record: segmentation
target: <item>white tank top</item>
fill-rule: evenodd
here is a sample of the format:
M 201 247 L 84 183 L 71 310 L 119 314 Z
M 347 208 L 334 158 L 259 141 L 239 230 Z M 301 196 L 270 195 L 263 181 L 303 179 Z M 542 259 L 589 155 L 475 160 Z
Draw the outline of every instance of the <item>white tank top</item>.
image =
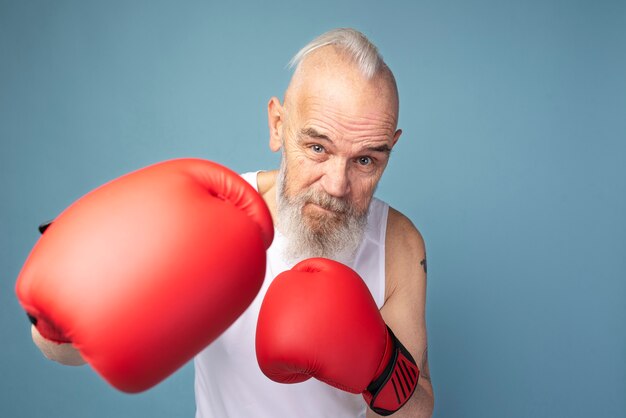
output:
M 361 395 L 344 392 L 312 378 L 303 383 L 285 384 L 273 382 L 260 371 L 255 355 L 255 336 L 257 319 L 261 303 L 272 280 L 280 273 L 293 267 L 283 261 L 281 256 L 286 238 L 275 229 L 275 238 L 267 253 L 267 263 L 265 280 L 259 293 L 251 305 L 222 335 L 194 358 L 195 374 L 196 418 L 244 418 L 322 417 L 345 418 L 365 417 L 366 405 Z M 375 198 L 371 202 L 365 236 L 358 250 L 352 267 L 363 278 L 380 309 L 384 303 L 385 281 L 385 237 L 389 205 Z M 241 175 L 257 190 L 257 171 Z

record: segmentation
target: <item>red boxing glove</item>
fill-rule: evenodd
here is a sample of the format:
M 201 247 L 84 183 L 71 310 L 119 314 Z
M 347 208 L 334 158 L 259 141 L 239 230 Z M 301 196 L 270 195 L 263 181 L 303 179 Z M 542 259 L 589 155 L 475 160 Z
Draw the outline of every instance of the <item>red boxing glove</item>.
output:
M 261 287 L 266 267 L 265 251 L 273 240 L 273 228 L 269 210 L 258 193 L 237 174 L 215 163 L 194 159 L 180 159 L 157 164 L 123 176 L 89 193 L 70 206 L 50 225 L 32 250 L 17 280 L 16 290 L 20 302 L 43 337 L 57 342 L 71 342 L 99 374 L 117 388 L 126 392 L 138 392 L 148 389 L 171 374 L 222 333 L 249 306 Z
M 279 274 L 270 286 L 261 307 L 257 325 L 256 352 L 259 365 L 264 374 L 272 380 L 283 383 L 298 383 L 313 377 L 337 388 L 353 393 L 361 393 L 372 410 L 381 415 L 389 415 L 399 409 L 410 397 L 414 391 L 419 377 L 419 371 L 411 355 L 386 326 L 366 285 L 355 271 L 340 263 L 322 258 L 301 261 L 290 270 Z

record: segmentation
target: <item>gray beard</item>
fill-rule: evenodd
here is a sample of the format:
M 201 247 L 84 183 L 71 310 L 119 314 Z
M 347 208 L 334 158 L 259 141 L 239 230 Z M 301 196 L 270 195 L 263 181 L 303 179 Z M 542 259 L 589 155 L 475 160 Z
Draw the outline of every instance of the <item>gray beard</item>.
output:
M 276 184 L 277 190 L 277 211 L 278 215 L 277 228 L 288 239 L 282 255 L 288 263 L 294 263 L 311 257 L 322 257 L 331 259 L 350 265 L 354 260 L 356 251 L 362 240 L 367 222 L 368 209 L 363 212 L 357 211 L 347 200 L 331 196 L 322 191 L 315 190 L 310 188 L 294 196 L 287 196 L 286 183 L 287 171 L 283 156 Z M 303 208 L 308 203 L 313 203 L 335 213 L 330 214 L 322 213 L 307 216 L 303 215 Z

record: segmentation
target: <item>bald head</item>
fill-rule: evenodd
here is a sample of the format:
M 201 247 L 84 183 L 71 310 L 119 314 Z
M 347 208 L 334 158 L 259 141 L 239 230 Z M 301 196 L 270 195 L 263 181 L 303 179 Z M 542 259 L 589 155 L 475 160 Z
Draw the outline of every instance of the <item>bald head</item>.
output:
M 312 41 L 299 51 L 290 62 L 290 66 L 296 67 L 290 83 L 285 95 L 285 105 L 290 108 L 290 102 L 296 102 L 304 88 L 314 87 L 322 83 L 330 83 L 336 86 L 340 83 L 353 88 L 356 92 L 365 87 L 375 90 L 377 95 L 385 99 L 390 110 L 394 112 L 397 122 L 398 104 L 398 94 L 395 79 L 391 71 L 385 63 L 375 46 L 361 33 L 352 29 L 341 28 L 330 31 L 321 35 Z

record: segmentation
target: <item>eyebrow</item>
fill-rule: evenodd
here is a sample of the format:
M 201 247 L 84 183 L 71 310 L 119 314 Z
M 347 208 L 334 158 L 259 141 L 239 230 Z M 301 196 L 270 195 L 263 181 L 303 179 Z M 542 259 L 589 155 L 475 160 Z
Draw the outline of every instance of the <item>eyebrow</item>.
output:
M 388 145 L 384 144 L 384 145 L 373 147 L 369 147 L 365 149 L 374 152 L 380 152 L 384 153 L 389 154 L 391 153 L 391 149 Z
M 309 137 L 313 138 L 326 140 L 332 143 L 333 142 L 329 137 L 325 135 L 320 133 L 314 129 L 309 127 L 310 128 L 305 128 L 301 130 L 302 137 L 303 136 Z
M 314 128 L 305 128 L 300 131 L 301 136 L 307 137 L 324 140 L 329 142 L 332 144 L 333 142 L 328 136 L 318 132 Z M 383 144 L 383 145 L 365 148 L 364 150 L 374 152 L 380 152 L 388 154 L 392 153 L 391 152 L 391 148 L 387 144 Z

